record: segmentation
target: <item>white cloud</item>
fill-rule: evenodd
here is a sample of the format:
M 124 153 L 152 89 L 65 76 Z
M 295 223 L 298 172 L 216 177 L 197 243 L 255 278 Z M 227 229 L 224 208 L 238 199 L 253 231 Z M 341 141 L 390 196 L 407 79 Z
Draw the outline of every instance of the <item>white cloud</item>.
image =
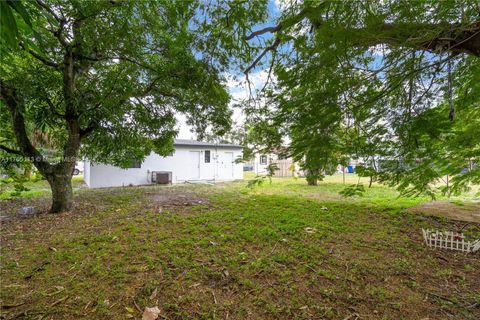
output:
M 232 121 L 237 124 L 242 124 L 245 119 L 242 108 L 234 108 L 234 105 L 239 104 L 243 101 L 249 98 L 250 93 L 245 75 L 237 76 L 230 74 L 225 75 L 227 88 L 231 97 L 230 108 L 233 110 Z M 249 74 L 250 84 L 253 96 L 258 91 L 262 89 L 267 81 L 268 77 L 268 69 L 265 69 Z M 191 127 L 186 122 L 186 116 L 177 113 L 177 129 L 179 132 L 177 138 L 186 139 L 195 139 L 196 135 L 191 132 Z M 276 81 L 274 76 L 272 73 L 270 81 Z
M 186 139 L 195 140 L 196 138 L 196 133 L 192 132 L 192 128 L 191 126 L 187 124 L 187 119 L 186 115 L 178 113 L 176 115 L 177 126 L 176 127 L 178 134 L 176 138 L 181 139 Z

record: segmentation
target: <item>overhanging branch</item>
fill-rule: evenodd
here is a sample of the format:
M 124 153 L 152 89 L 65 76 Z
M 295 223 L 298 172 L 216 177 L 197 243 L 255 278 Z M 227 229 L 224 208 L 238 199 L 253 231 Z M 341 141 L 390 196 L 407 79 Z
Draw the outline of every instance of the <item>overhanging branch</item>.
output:
M 351 46 L 356 47 L 370 47 L 381 44 L 385 44 L 394 47 L 406 47 L 436 53 L 450 52 L 452 54 L 465 54 L 480 57 L 480 21 L 467 24 L 443 23 L 434 24 L 426 23 L 413 24 L 409 23 L 386 23 L 376 26 L 375 30 L 363 28 L 350 28 L 341 26 L 333 27 L 328 31 L 333 33 L 337 31 L 348 36 L 348 40 Z M 253 32 L 244 38 L 248 41 L 262 34 L 271 33 L 275 33 L 281 30 L 284 34 L 292 27 L 304 19 L 308 19 L 312 25 L 312 30 L 320 31 L 324 24 L 319 22 L 312 10 L 306 8 L 296 15 L 286 19 L 275 26 L 267 27 Z M 246 75 L 252 70 L 269 51 L 275 50 L 280 43 L 280 38 L 278 34 L 273 45 L 266 47 L 253 63 L 246 68 L 244 72 Z M 432 30 L 438 30 L 438 33 L 432 35 Z
M 245 40 L 250 40 L 257 36 L 262 35 L 266 33 L 274 33 L 280 31 L 281 27 L 280 25 L 276 25 L 278 26 L 267 27 L 253 32 L 249 35 L 245 37 Z
M 281 42 L 279 38 L 276 38 L 273 44 L 264 49 L 260 55 L 256 58 L 252 64 L 245 69 L 244 73 L 247 74 L 254 68 L 269 51 L 273 51 L 276 50 L 276 49 Z
M 30 49 L 25 48 L 25 46 L 21 43 L 20 42 L 20 47 L 25 51 L 44 64 L 44 65 L 49 66 L 54 68 L 59 69 L 59 65 L 56 63 L 52 61 L 51 61 L 44 57 L 40 55 L 34 51 Z
M 11 154 L 22 155 L 22 153 L 18 150 L 12 149 L 6 146 L 2 145 L 0 145 L 0 149 L 6 152 Z

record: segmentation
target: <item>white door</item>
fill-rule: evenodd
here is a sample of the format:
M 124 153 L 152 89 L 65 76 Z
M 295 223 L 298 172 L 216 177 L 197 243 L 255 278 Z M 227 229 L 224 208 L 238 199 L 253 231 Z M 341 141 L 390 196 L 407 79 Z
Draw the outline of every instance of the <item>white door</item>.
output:
M 233 160 L 234 162 L 234 157 L 233 152 L 224 152 L 222 162 L 220 165 L 221 166 L 220 175 L 219 179 L 232 179 L 234 175 L 234 165 Z
M 190 151 L 189 156 L 190 154 L 190 160 L 189 165 L 190 169 L 190 173 L 186 180 L 199 180 L 200 178 L 200 152 L 198 151 Z

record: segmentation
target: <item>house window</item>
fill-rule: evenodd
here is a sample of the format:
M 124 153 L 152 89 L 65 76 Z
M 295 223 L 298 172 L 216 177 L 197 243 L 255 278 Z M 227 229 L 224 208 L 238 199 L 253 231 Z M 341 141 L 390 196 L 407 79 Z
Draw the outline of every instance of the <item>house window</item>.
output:
M 261 155 L 260 158 L 260 164 L 262 165 L 266 165 L 267 163 L 267 156 L 265 155 Z
M 210 150 L 205 150 L 204 155 L 204 162 L 206 163 L 210 163 Z
M 139 160 L 133 160 L 130 165 L 129 168 L 141 168 L 141 161 Z

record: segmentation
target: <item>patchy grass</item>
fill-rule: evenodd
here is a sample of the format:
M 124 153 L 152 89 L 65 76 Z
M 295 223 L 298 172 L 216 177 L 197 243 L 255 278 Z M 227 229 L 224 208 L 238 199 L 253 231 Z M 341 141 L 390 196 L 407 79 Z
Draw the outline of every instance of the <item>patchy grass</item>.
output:
M 77 193 L 75 211 L 59 215 L 43 214 L 31 219 L 13 219 L 2 222 L 1 282 L 0 294 L 3 318 L 46 319 L 112 319 L 139 318 L 144 307 L 158 305 L 165 319 L 341 319 L 348 317 L 366 319 L 478 319 L 480 315 L 480 261 L 478 255 L 429 250 L 423 246 L 420 227 L 457 230 L 463 227 L 472 239 L 480 236 L 480 225 L 462 223 L 410 213 L 404 210 L 428 200 L 400 198 L 394 190 L 376 185 L 359 198 L 345 199 L 337 193 L 344 188 L 336 176 L 316 187 L 306 186 L 303 180 L 279 179 L 254 189 L 247 189 L 245 181 L 228 184 L 83 190 Z M 0 202 L 0 209 L 12 215 L 20 204 L 33 203 L 46 211 L 49 199 L 38 197 Z

